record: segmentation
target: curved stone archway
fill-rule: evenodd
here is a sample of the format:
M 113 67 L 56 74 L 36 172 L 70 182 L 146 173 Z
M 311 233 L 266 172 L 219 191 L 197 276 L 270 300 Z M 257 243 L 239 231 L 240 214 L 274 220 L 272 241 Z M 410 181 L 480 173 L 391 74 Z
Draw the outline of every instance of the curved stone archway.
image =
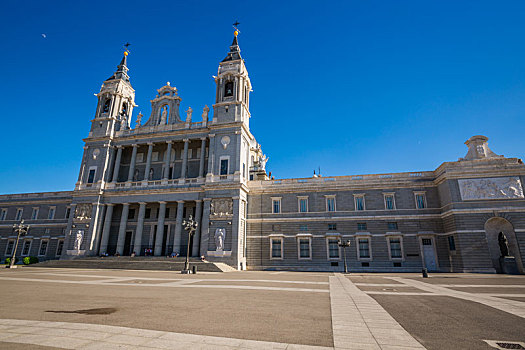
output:
M 509 221 L 501 217 L 494 217 L 487 220 L 485 224 L 485 231 L 488 243 L 490 253 L 494 268 L 495 268 L 498 273 L 502 273 L 502 271 L 499 260 L 501 256 L 498 240 L 498 236 L 501 231 L 507 239 L 510 255 L 515 257 L 518 268 L 520 273 L 524 273 L 523 263 L 521 259 L 521 255 L 513 226 Z

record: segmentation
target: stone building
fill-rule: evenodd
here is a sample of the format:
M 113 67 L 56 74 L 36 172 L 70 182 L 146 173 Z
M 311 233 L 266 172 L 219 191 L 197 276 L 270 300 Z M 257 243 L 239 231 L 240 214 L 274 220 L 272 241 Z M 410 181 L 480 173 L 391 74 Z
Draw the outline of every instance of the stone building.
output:
M 0 195 L 0 259 L 11 256 L 16 238 L 11 226 L 22 219 L 31 226 L 29 234 L 21 239 L 17 255 L 52 259 L 102 255 L 186 255 L 187 248 L 192 256 L 205 256 L 209 261 L 223 262 L 239 269 L 284 269 L 340 271 L 345 253 L 351 271 L 419 271 L 423 266 L 432 271 L 475 272 L 501 272 L 514 265 L 522 273 L 525 254 L 525 202 L 522 184 L 525 179 L 525 167 L 520 159 L 500 156 L 490 151 L 485 136 L 475 136 L 467 140 L 468 154 L 457 161 L 443 163 L 435 171 L 275 180 L 267 176 L 265 168 L 268 159 L 250 131 L 249 99 L 252 86 L 235 36 L 227 56 L 219 63 L 212 117 L 205 105 L 198 122 L 194 120 L 192 107 L 181 113 L 179 91 L 168 83 L 159 89 L 151 102 L 153 112 L 145 122 L 139 113 L 133 129 L 131 123 L 135 94 L 128 73 L 126 52 L 113 75 L 104 82 L 97 96 L 98 102 L 85 145 L 78 179 L 74 191 Z M 196 234 L 189 239 L 182 221 L 191 216 L 199 223 Z M 350 247 L 342 252 L 339 241 L 350 241 Z

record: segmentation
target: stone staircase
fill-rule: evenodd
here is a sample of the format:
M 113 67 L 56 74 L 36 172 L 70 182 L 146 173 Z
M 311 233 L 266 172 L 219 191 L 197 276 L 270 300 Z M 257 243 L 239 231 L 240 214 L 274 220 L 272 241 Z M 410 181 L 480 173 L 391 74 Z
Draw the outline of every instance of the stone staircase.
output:
M 31 267 L 54 268 L 68 268 L 91 269 L 116 269 L 139 270 L 155 270 L 180 271 L 184 269 L 185 258 L 147 257 L 131 257 L 125 256 L 123 257 L 93 257 L 79 258 L 71 260 L 49 260 L 39 263 L 31 265 Z M 198 272 L 225 272 L 235 270 L 227 265 L 219 263 L 203 262 L 199 259 L 194 258 L 190 258 L 190 269 L 196 266 Z

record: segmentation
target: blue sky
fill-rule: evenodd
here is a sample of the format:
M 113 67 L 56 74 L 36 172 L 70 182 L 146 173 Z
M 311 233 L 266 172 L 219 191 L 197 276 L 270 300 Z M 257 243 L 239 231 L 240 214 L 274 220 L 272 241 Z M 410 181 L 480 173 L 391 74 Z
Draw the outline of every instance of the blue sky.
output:
M 213 77 L 232 40 L 232 22 L 241 21 L 240 46 L 249 71 L 254 90 L 251 96 L 251 130 L 270 159 L 267 168 L 278 178 L 310 176 L 320 166 L 324 176 L 432 170 L 445 161 L 453 161 L 466 154 L 465 140 L 476 134 L 486 135 L 494 152 L 511 157 L 524 157 L 525 73 L 525 1 L 353 1 L 170 1 L 166 2 L 112 1 L 16 1 L 4 2 L 0 14 L 0 77 L 1 124 L 0 133 L 0 193 L 72 190 L 77 179 L 82 153 L 82 138 L 87 137 L 101 83 L 113 73 L 122 56 L 122 44 L 127 41 L 132 43 L 128 64 L 138 106 L 134 111 L 134 119 L 140 110 L 149 117 L 150 103 L 157 89 L 169 81 L 177 87 L 182 98 L 181 111 L 190 106 L 197 112 L 214 103 L 215 89 Z

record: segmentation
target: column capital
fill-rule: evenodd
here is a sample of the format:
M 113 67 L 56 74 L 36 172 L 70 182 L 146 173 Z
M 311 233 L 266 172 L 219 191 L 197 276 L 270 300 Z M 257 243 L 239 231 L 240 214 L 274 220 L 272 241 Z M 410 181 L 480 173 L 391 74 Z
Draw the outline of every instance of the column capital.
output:
M 234 200 L 240 200 L 240 196 L 236 196 L 231 198 Z
M 211 198 L 203 198 L 203 201 L 211 201 Z
M 109 207 L 110 206 L 115 206 L 115 204 L 111 203 L 109 203 L 105 204 Z
M 124 146 L 122 145 L 116 145 L 115 147 L 118 149 L 123 149 Z
M 122 203 L 123 206 L 128 206 L 131 204 L 129 203 Z
M 166 141 L 167 144 L 173 144 L 173 140 L 168 140 L 170 141 Z
M 208 136 L 211 138 L 215 137 L 215 134 L 209 134 Z
M 154 143 L 152 142 L 148 142 L 147 145 L 150 146 L 154 146 Z
M 137 202 L 141 205 L 147 205 L 147 203 L 145 202 Z
M 137 148 L 138 146 L 138 144 L 132 144 L 133 149 L 134 148 Z
M 200 140 L 205 141 L 207 140 L 207 137 L 201 137 Z
M 162 205 L 163 204 L 167 204 L 167 202 L 165 201 L 159 201 L 158 203 Z
M 178 200 L 177 203 L 180 204 L 184 204 L 185 201 L 183 200 Z
M 186 143 L 189 142 L 189 138 L 186 138 L 182 140 Z
M 198 203 L 204 201 L 199 199 L 194 201 Z

